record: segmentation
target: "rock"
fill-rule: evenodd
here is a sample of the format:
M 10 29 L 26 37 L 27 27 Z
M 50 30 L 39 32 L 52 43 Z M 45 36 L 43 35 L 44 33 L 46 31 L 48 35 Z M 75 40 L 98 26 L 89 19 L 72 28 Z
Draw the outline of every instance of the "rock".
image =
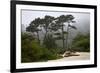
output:
M 74 56 L 78 56 L 81 55 L 77 52 L 66 51 L 62 56 L 65 57 Z
M 73 52 L 69 55 L 72 56 L 78 56 L 81 55 L 77 52 L 73 53 Z
M 63 57 L 67 57 L 70 56 L 71 51 L 70 53 L 70 51 L 66 51 L 63 55 Z

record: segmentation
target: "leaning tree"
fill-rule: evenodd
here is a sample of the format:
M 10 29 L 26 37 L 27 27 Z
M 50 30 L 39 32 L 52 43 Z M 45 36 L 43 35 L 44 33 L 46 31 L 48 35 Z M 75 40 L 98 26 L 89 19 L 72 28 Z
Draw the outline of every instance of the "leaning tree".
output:
M 32 21 L 26 29 L 26 31 L 34 33 L 37 33 L 38 42 L 40 43 L 39 35 L 39 31 L 41 31 L 41 29 L 39 27 L 41 23 L 41 19 L 40 18 L 36 18 L 36 19 Z
M 62 38 L 63 44 L 63 48 L 65 48 L 65 40 L 68 40 L 66 39 L 68 38 L 65 39 L 65 33 L 67 37 L 68 36 L 68 31 L 69 33 L 68 29 L 69 25 L 68 23 L 67 31 L 64 30 L 65 25 L 66 21 L 67 23 L 72 22 L 74 22 L 72 20 L 74 19 L 73 15 L 62 15 L 56 18 L 57 19 L 56 23 L 58 26 L 58 28 L 59 26 L 62 31 Z
M 66 47 L 65 44 L 65 39 L 66 41 L 66 45 L 68 43 L 68 39 L 69 27 L 72 28 L 76 29 L 76 27 L 69 24 L 71 23 L 75 23 L 75 21 L 73 21 L 74 17 L 73 15 L 62 15 L 52 20 L 49 25 L 49 29 L 52 31 L 54 31 L 54 32 L 59 30 L 59 28 L 62 32 L 55 33 L 55 35 L 59 36 L 58 37 L 54 39 L 60 40 L 58 39 L 62 39 L 63 43 L 63 48 L 68 48 L 68 44 Z M 67 30 L 66 31 L 64 30 L 65 24 L 63 23 L 68 23 Z M 66 34 L 66 39 L 65 37 Z
M 76 22 L 72 20 L 74 20 L 74 16 L 72 15 L 62 15 L 56 18 L 55 18 L 52 16 L 46 15 L 45 17 L 40 19 L 41 18 L 37 18 L 30 23 L 30 24 L 26 29 L 26 31 L 32 32 L 35 33 L 33 32 L 37 33 L 37 37 L 39 42 L 40 42 L 39 35 L 39 31 L 41 31 L 39 27 L 40 26 L 44 28 L 41 30 L 45 30 L 45 32 L 43 40 L 45 40 L 47 36 L 49 33 L 48 34 L 49 31 L 54 32 L 60 30 L 62 31 L 59 33 L 55 33 L 58 37 L 58 39 L 62 39 L 63 43 L 63 48 L 67 48 L 68 51 L 68 40 L 69 28 L 73 28 L 76 29 L 76 27 L 69 24 L 71 23 L 75 23 Z M 66 27 L 65 23 L 68 23 L 67 30 L 64 30 L 65 25 Z M 65 39 L 65 35 L 66 33 L 66 37 Z M 66 39 L 66 42 L 65 41 Z M 66 44 L 66 47 L 65 45 Z
M 42 24 L 40 25 L 44 28 L 45 32 L 45 37 L 44 35 L 45 39 L 47 35 L 49 30 L 50 30 L 50 27 L 52 22 L 55 18 L 51 16 L 47 15 L 42 19 L 41 18 Z
M 69 49 L 68 39 L 69 37 L 69 32 L 70 28 L 74 29 L 78 29 L 74 26 L 70 24 L 73 23 L 75 23 L 74 18 L 74 16 L 72 15 L 67 15 L 67 21 L 68 25 L 67 28 L 66 32 L 67 30 L 66 42 L 66 47 L 68 51 Z
M 66 47 L 67 51 L 64 51 L 66 52 L 62 55 L 65 56 L 68 51 L 72 51 L 71 50 L 70 48 L 69 50 L 69 41 L 68 43 L 69 35 L 69 28 L 76 29 L 78 29 L 74 26 L 70 24 L 73 23 L 75 23 L 74 18 L 74 16 L 72 15 L 66 15 L 66 19 L 68 19 L 66 21 L 68 25 L 67 28 L 66 32 L 67 30 L 66 42 Z M 71 53 L 72 52 L 70 52 L 70 53 Z
M 60 39 L 62 39 L 63 43 L 63 50 L 65 48 L 65 44 L 64 41 L 65 43 L 64 39 L 65 41 L 64 34 L 64 25 L 65 27 L 64 22 L 66 22 L 66 20 L 67 20 L 65 15 L 62 15 L 56 18 L 58 20 L 56 21 L 57 27 L 59 27 L 60 30 L 61 28 L 62 33 L 59 33 L 61 34 L 57 33 L 57 36 L 59 34 L 59 40 Z M 62 35 L 62 36 L 61 37 L 61 35 Z
M 70 24 L 73 23 L 75 23 L 74 18 L 74 16 L 72 15 L 62 15 L 56 18 L 57 22 L 56 20 L 57 28 L 58 26 L 60 30 L 61 28 L 62 34 L 61 33 L 57 33 L 55 34 L 59 36 L 58 40 L 59 39 L 62 39 L 63 43 L 63 49 L 67 48 L 65 49 L 68 50 L 69 50 L 68 38 L 69 36 L 69 28 L 76 29 L 78 29 L 74 26 Z M 64 26 L 65 28 L 66 26 L 65 22 L 66 23 L 68 24 L 67 29 L 68 30 L 64 30 Z M 65 39 L 65 35 L 66 33 L 66 37 Z M 66 52 L 67 51 L 65 51 L 64 56 Z M 61 37 L 61 35 L 62 35 L 62 36 Z M 66 39 L 66 42 L 65 41 Z M 65 45 L 66 44 L 66 47 Z

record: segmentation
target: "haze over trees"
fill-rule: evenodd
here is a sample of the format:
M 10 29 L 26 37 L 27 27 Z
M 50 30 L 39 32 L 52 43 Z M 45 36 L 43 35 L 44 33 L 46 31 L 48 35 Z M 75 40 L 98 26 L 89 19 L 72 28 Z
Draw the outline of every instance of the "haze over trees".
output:
M 76 32 L 77 28 L 74 24 L 74 23 L 78 23 L 74 20 L 76 18 L 73 15 L 69 14 L 67 15 L 61 15 L 57 17 L 52 16 L 48 15 L 46 15 L 42 18 L 38 17 L 39 18 L 36 18 L 30 22 L 29 26 L 26 27 L 26 32 L 22 33 L 22 39 L 21 37 L 22 43 L 22 60 L 20 61 L 25 62 L 30 62 L 45 61 L 49 60 L 63 58 L 59 55 L 62 54 L 67 50 L 68 51 L 84 51 L 89 52 L 90 50 L 90 43 L 89 38 L 90 38 L 89 34 L 84 34 L 86 35 L 81 34 L 77 34 L 77 36 L 73 39 L 72 40 L 70 43 L 68 42 L 69 40 L 69 31 L 71 34 L 70 30 L 74 32 L 75 30 Z M 58 39 L 59 40 L 63 41 L 59 43 L 63 44 L 62 45 L 62 47 L 58 47 L 60 46 L 57 44 Z M 41 36 L 41 35 L 43 35 L 42 39 Z M 69 44 L 70 44 L 71 47 L 69 47 Z M 29 32 L 31 33 L 26 33 Z M 73 26 L 72 24 L 73 22 Z M 72 29 L 74 30 L 71 30 Z

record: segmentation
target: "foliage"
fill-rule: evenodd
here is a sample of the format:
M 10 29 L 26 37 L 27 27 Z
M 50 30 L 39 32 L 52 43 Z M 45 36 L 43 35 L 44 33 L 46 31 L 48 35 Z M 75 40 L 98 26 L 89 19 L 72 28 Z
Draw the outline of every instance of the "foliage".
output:
M 43 17 L 45 18 L 39 18 L 41 17 L 36 18 L 32 21 L 31 21 L 29 25 L 26 29 L 26 31 L 30 32 L 35 33 L 34 35 L 38 36 L 34 38 L 34 37 L 35 36 L 31 35 L 24 33 L 24 34 L 22 33 L 21 45 L 22 47 L 22 54 L 21 52 L 22 56 L 21 55 L 22 59 L 22 62 L 29 62 L 44 61 L 54 59 L 60 58 L 59 57 L 59 55 L 58 54 L 63 52 L 65 51 L 64 47 L 65 49 L 65 40 L 68 40 L 68 38 L 65 38 L 65 35 L 69 36 L 68 35 L 68 29 L 66 32 L 64 29 L 65 24 L 63 24 L 67 22 L 68 24 L 67 28 L 68 27 L 72 27 L 70 28 L 76 29 L 76 27 L 74 26 L 69 25 L 70 23 L 74 23 L 76 21 L 72 21 L 74 20 L 74 16 L 72 15 L 62 15 L 58 17 L 56 17 L 56 18 L 52 16 L 47 15 L 45 16 Z M 60 38 L 63 42 L 63 50 L 62 48 L 60 49 L 57 48 L 57 44 L 54 42 L 57 40 L 59 40 Z M 43 43 L 41 44 L 41 39 L 40 41 L 41 34 L 40 36 L 41 31 L 44 31 L 43 33 L 44 33 L 43 41 L 42 41 Z M 62 32 L 53 34 L 53 32 L 58 31 L 60 30 Z M 56 38 L 52 37 L 54 36 L 58 36 Z M 35 39 L 37 38 L 38 40 Z
M 51 34 L 49 34 L 44 38 L 43 43 L 44 44 L 46 48 L 51 49 L 52 48 L 56 48 L 57 44 L 56 46 L 55 40 Z
M 26 29 L 26 31 L 34 33 L 34 32 L 37 33 L 38 42 L 40 43 L 39 35 L 39 31 L 40 31 L 42 30 L 38 28 L 41 23 L 40 24 L 41 20 L 40 18 L 36 18 L 36 19 L 32 21 Z
M 89 52 L 90 50 L 90 38 L 89 34 L 84 35 L 78 34 L 74 40 L 73 41 L 73 49 L 77 51 L 84 51 Z
M 24 63 L 29 62 L 34 62 L 45 61 L 59 58 L 55 52 L 52 52 L 52 50 L 47 50 L 49 49 L 42 47 L 44 46 L 40 46 L 38 42 L 34 39 L 33 40 L 33 36 L 31 36 L 28 34 L 24 34 L 26 33 L 22 34 L 21 47 L 21 60 L 22 64 L 24 61 Z
M 55 17 L 49 15 L 45 15 L 44 18 L 41 18 L 39 17 L 33 20 L 30 24 L 26 29 L 26 31 L 32 32 L 35 33 L 33 32 L 37 33 L 37 36 L 39 43 L 40 41 L 39 35 L 40 37 L 39 31 L 42 31 L 40 30 L 45 31 L 44 38 L 43 37 L 44 40 L 44 46 L 45 44 L 47 48 L 47 44 L 48 46 L 52 45 L 51 43 L 50 45 L 46 43 L 45 42 L 49 41 L 48 40 L 48 37 L 49 31 L 51 32 L 55 31 L 53 32 L 60 30 L 62 31 L 62 33 L 60 37 L 59 34 L 57 39 L 62 39 L 63 43 L 63 49 L 65 45 L 64 46 L 65 42 L 63 41 L 68 40 L 68 38 L 64 39 L 65 37 L 63 36 L 67 35 L 68 31 L 64 31 L 64 25 L 65 27 L 64 23 L 66 23 L 66 22 L 70 24 L 70 23 L 74 23 L 76 22 L 72 20 L 74 20 L 74 16 L 72 15 L 61 15 L 55 18 Z M 73 26 L 69 25 L 71 26 L 67 26 L 72 28 L 75 29 L 77 28 L 74 26 Z M 55 43 L 54 46 L 55 48 Z M 46 38 L 47 40 L 45 40 Z

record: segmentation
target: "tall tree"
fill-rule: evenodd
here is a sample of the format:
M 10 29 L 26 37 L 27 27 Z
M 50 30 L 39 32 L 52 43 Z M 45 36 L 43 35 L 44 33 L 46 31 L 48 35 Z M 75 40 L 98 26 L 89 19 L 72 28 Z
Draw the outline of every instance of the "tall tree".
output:
M 47 15 L 42 19 L 42 25 L 45 31 L 45 37 L 46 37 L 50 27 L 52 22 L 55 18 L 51 16 Z
M 57 19 L 56 24 L 58 25 L 56 26 L 60 28 L 57 28 L 62 30 L 62 38 L 63 44 L 63 48 L 66 48 L 64 47 L 68 48 L 68 38 L 69 28 L 77 29 L 75 28 L 77 27 L 70 25 L 70 23 L 74 23 L 76 22 L 72 20 L 74 20 L 74 16 L 72 15 L 62 15 L 56 18 Z M 65 25 L 63 24 L 67 22 L 68 24 L 66 32 L 64 29 L 64 27 Z M 65 40 L 64 42 L 65 38 L 64 34 L 66 34 L 66 42 L 65 44 Z M 66 47 L 65 45 L 66 43 Z
M 70 15 L 67 15 L 67 24 L 68 22 L 67 30 L 66 43 L 66 49 L 69 50 L 69 45 L 68 41 L 69 35 L 69 28 L 76 29 L 78 29 L 76 27 L 71 25 L 71 23 L 75 23 L 76 22 L 72 20 L 74 20 L 74 16 Z
M 45 42 L 45 40 L 48 40 L 48 33 L 49 35 L 48 31 L 52 30 L 50 29 L 52 21 L 55 19 L 54 17 L 47 15 L 42 19 L 41 20 L 42 24 L 41 25 L 45 31 L 43 42 L 43 43 L 46 47 L 47 45 Z
M 40 18 L 36 18 L 35 21 L 34 19 L 26 29 L 26 31 L 33 32 L 33 33 L 36 32 L 37 34 L 38 42 L 40 43 L 39 35 L 39 31 L 41 31 L 41 29 L 39 29 L 39 27 L 41 23 L 41 19 Z
M 64 34 L 65 30 L 64 32 L 64 25 L 65 27 L 64 23 L 67 22 L 68 22 L 69 18 L 69 16 L 67 15 L 62 15 L 58 17 L 57 18 L 56 24 L 58 24 L 58 25 L 62 31 L 62 38 L 63 44 L 63 48 L 65 48 L 65 40 L 64 42 L 65 39 Z

